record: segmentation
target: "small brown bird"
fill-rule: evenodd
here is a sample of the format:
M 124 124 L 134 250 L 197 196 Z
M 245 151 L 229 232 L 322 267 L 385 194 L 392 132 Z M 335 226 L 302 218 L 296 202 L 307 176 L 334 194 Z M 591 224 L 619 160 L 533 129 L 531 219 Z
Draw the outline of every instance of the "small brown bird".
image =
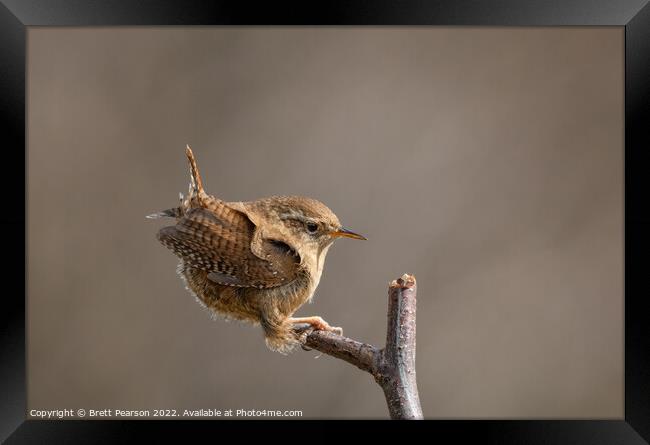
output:
M 328 249 L 336 238 L 343 237 L 365 240 L 363 236 L 343 228 L 335 214 L 324 204 L 314 199 L 299 196 L 271 197 L 249 202 L 225 202 L 206 193 L 191 149 L 188 145 L 185 152 L 189 161 L 191 179 L 188 196 L 184 199 L 181 193 L 180 206 L 148 216 L 148 218 L 174 217 L 177 224 L 159 229 L 157 239 L 180 258 L 178 270 L 187 287 L 203 304 L 216 313 L 226 317 L 262 325 L 268 348 L 285 353 L 300 343 L 292 329 L 295 323 L 305 323 L 318 330 L 330 330 L 341 334 L 341 329 L 332 327 L 319 316 L 292 318 L 293 313 L 312 297 L 319 283 Z

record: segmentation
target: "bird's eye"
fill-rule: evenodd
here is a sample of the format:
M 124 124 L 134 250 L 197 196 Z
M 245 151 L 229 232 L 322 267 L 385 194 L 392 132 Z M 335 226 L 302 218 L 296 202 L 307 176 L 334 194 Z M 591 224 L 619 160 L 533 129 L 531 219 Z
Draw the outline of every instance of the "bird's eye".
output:
M 315 223 L 314 223 L 311 222 L 306 224 L 306 228 L 309 233 L 316 233 L 318 229 L 318 225 Z

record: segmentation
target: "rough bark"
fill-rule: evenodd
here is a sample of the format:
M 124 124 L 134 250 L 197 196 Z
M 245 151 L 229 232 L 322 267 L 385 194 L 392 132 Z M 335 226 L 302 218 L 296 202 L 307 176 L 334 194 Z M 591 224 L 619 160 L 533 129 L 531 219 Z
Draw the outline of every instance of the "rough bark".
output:
M 384 391 L 391 419 L 423 419 L 417 387 L 415 362 L 416 350 L 416 281 L 414 276 L 405 273 L 402 277 L 390 283 L 388 294 L 388 322 L 386 344 L 383 349 L 326 331 L 313 331 L 305 330 L 306 326 L 296 328 L 303 333 L 302 337 L 304 346 L 350 363 L 371 374 Z

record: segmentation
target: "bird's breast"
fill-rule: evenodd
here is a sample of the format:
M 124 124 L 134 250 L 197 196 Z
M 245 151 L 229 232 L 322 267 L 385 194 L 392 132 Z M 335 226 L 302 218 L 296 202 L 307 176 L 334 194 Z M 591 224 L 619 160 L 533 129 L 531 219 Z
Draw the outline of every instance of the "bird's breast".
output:
M 319 284 L 321 279 L 326 257 L 330 246 L 329 245 L 325 247 L 318 253 L 307 258 L 305 263 L 309 278 L 307 288 L 305 294 L 305 301 L 310 301 L 312 298 L 315 291 Z

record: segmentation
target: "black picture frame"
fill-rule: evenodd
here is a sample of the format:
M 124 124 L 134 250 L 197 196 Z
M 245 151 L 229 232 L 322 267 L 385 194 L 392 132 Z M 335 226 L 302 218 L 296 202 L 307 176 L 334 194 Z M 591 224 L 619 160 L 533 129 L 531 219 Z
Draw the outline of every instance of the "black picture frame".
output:
M 347 428 L 355 427 L 364 437 L 369 431 L 388 433 L 411 429 L 433 438 L 452 436 L 457 440 L 470 436 L 481 438 L 481 443 L 537 443 L 640 444 L 650 440 L 650 314 L 646 311 L 645 298 L 650 295 L 650 281 L 645 277 L 646 252 L 650 251 L 650 235 L 646 229 L 650 224 L 650 209 L 645 198 L 650 170 L 650 119 L 650 7 L 647 0 L 588 1 L 584 0 L 545 1 L 489 0 L 373 1 L 281 2 L 140 0 L 0 0 L 0 90 L 4 173 L 0 178 L 4 199 L 0 226 L 5 249 L 4 288 L 0 310 L 1 325 L 0 352 L 0 439 L 8 438 L 8 443 L 42 443 L 77 442 L 108 443 L 152 439 L 152 434 L 178 433 L 187 438 L 195 437 L 197 433 L 218 434 L 260 428 L 267 434 L 286 434 L 285 440 L 309 440 L 302 433 L 325 435 L 335 427 L 302 421 L 288 426 L 283 422 L 220 422 L 86 421 L 46 421 L 26 420 L 26 338 L 25 334 L 26 258 L 26 164 L 25 87 L 27 26 L 201 25 L 420 25 L 533 26 L 620 26 L 625 28 L 625 413 L 622 420 L 530 420 L 432 421 L 405 423 L 374 422 L 369 423 L 344 422 Z

